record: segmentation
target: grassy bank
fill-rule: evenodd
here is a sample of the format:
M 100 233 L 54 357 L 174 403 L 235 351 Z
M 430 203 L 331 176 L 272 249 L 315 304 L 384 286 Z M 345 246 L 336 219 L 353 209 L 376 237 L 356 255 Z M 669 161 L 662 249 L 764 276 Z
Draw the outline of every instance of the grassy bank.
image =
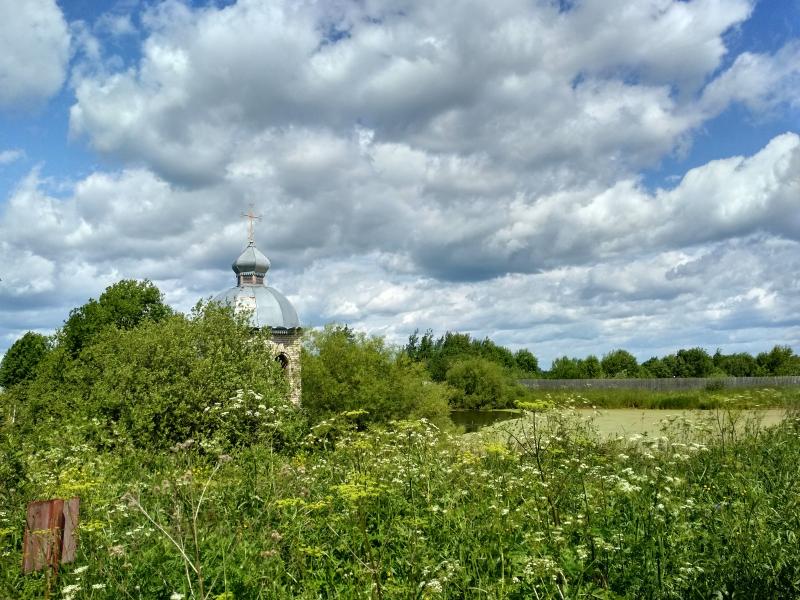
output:
M 542 390 L 526 390 L 525 401 L 560 407 L 571 406 L 579 408 L 631 408 L 654 409 L 698 409 L 702 410 L 720 408 L 785 408 L 800 407 L 800 388 L 794 387 L 717 390 L 697 390 L 662 392 L 645 390 L 629 389 Z
M 646 444 L 601 440 L 585 422 L 555 412 L 537 416 L 515 441 L 474 444 L 442 433 L 424 422 L 400 423 L 383 430 L 344 433 L 338 439 L 319 426 L 302 449 L 286 456 L 262 444 L 222 455 L 187 442 L 163 453 L 129 449 L 103 453 L 70 441 L 71 431 L 47 442 L 21 437 L 5 444 L 4 480 L 0 493 L 0 598 L 43 598 L 49 584 L 52 597 L 79 599 L 208 597 L 222 600 L 268 598 L 694 598 L 725 597 L 796 597 L 800 592 L 800 558 L 795 549 L 800 530 L 800 417 L 790 417 L 783 425 L 757 433 L 753 430 L 709 431 L 701 439 L 678 428 Z M 29 499 L 75 494 L 82 497 L 82 521 L 78 561 L 49 583 L 43 575 L 22 577 L 19 569 L 24 506 Z

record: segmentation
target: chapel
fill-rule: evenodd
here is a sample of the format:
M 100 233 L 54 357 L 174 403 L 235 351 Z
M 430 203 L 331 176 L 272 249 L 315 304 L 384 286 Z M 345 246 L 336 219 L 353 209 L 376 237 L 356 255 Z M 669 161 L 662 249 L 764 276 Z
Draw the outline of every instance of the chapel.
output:
M 271 265 L 270 260 L 255 246 L 253 221 L 260 219 L 251 210 L 243 216 L 249 218 L 248 235 L 248 245 L 232 264 L 232 269 L 236 276 L 236 285 L 216 295 L 214 301 L 232 306 L 237 313 L 247 312 L 253 329 L 269 329 L 275 360 L 279 362 L 286 373 L 290 388 L 290 399 L 296 405 L 300 405 L 301 395 L 300 362 L 302 329 L 295 309 L 289 300 L 275 288 L 266 285 L 266 277 Z

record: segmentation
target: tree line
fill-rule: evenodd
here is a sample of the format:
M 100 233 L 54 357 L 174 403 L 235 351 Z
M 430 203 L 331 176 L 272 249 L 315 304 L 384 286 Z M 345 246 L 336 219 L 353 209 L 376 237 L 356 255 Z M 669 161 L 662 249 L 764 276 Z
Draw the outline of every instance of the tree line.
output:
M 265 349 L 250 342 L 255 335 L 244 320 L 221 307 L 200 304 L 189 316 L 176 313 L 163 302 L 162 294 L 152 283 L 124 280 L 107 288 L 102 295 L 71 311 L 62 328 L 53 337 L 29 332 L 14 343 L 0 363 L 0 387 L 10 390 L 30 411 L 53 415 L 71 411 L 88 419 L 105 418 L 106 431 L 118 430 L 121 423 L 141 438 L 177 438 L 200 427 L 212 427 L 195 417 L 209 394 L 227 398 L 245 386 L 274 403 L 280 395 L 281 379 Z M 600 357 L 572 358 L 565 355 L 555 360 L 549 370 L 542 371 L 536 356 L 527 348 L 513 351 L 487 338 L 475 339 L 467 333 L 447 332 L 437 337 L 430 330 L 421 335 L 416 330 L 402 348 L 342 325 L 332 325 L 306 334 L 302 358 L 303 408 L 312 422 L 348 411 L 360 427 L 374 421 L 421 417 L 445 423 L 450 408 L 505 408 L 526 401 L 528 391 L 518 383 L 520 379 L 539 378 L 565 379 L 800 375 L 800 359 L 789 346 L 778 346 L 754 356 L 746 353 L 724 354 L 719 350 L 712 355 L 702 348 L 683 349 L 663 357 L 654 357 L 640 364 L 630 352 L 619 348 Z M 237 373 L 245 363 L 253 367 L 246 378 Z M 268 340 L 270 332 L 260 332 L 261 337 Z

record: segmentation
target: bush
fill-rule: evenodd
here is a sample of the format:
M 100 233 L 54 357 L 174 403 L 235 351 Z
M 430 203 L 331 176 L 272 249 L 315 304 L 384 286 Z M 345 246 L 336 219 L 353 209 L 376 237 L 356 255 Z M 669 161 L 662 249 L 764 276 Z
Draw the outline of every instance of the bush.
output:
M 453 397 L 452 403 L 454 407 L 475 409 L 494 408 L 504 408 L 514 404 L 506 391 L 507 386 L 503 369 L 497 363 L 481 358 L 473 358 L 457 362 L 447 371 L 446 380 L 449 385 L 456 390 Z
M 344 412 L 360 412 L 357 421 L 360 428 L 369 423 L 423 417 L 443 423 L 448 421 L 448 400 L 451 392 L 447 386 L 430 380 L 422 364 L 411 361 L 405 354 L 396 352 L 386 346 L 383 339 L 354 332 L 346 327 L 331 325 L 320 331 L 310 332 L 303 352 L 302 385 L 302 404 L 315 421 Z
M 148 320 L 129 330 L 121 330 L 112 325 L 95 335 L 77 358 L 72 359 L 64 348 L 53 352 L 29 389 L 27 407 L 31 418 L 74 421 L 81 424 L 94 443 L 105 447 L 127 443 L 140 447 L 163 448 L 189 439 L 215 441 L 227 447 L 251 442 L 263 426 L 272 432 L 272 440 L 278 447 L 290 443 L 292 437 L 300 438 L 295 421 L 303 417 L 298 411 L 282 416 L 281 431 L 276 431 L 277 411 L 286 403 L 287 385 L 283 372 L 273 358 L 268 332 L 253 333 L 244 317 L 234 317 L 230 309 L 211 304 L 197 306 L 190 316 L 172 315 L 158 322 Z

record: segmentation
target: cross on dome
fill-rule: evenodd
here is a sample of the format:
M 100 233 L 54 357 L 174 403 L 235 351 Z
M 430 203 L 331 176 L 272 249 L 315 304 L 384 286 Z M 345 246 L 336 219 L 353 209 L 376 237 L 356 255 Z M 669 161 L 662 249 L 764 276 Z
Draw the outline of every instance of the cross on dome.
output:
M 254 222 L 262 220 L 262 216 L 254 214 L 254 206 L 251 202 L 247 213 L 241 213 L 241 216 L 248 219 L 248 240 L 250 244 L 254 244 Z

